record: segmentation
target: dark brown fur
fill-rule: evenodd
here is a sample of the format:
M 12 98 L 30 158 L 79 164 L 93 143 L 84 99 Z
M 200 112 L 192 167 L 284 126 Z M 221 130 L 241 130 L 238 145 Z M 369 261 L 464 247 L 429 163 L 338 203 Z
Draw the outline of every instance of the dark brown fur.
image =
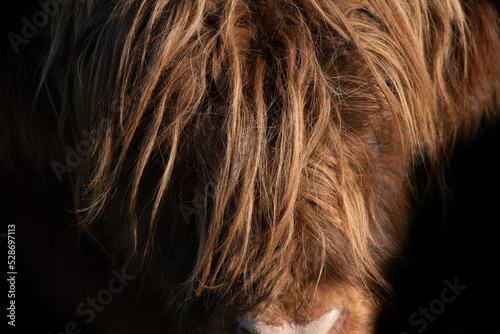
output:
M 237 315 L 251 315 L 266 322 L 283 321 L 307 322 L 321 314 L 333 299 L 345 310 L 345 322 L 334 333 L 369 333 L 376 303 L 389 288 L 384 274 L 404 242 L 409 221 L 413 164 L 424 159 L 435 169 L 458 137 L 475 132 L 481 119 L 494 119 L 493 98 L 498 94 L 500 73 L 500 36 L 498 12 L 483 1 L 361 0 L 354 1 L 292 0 L 276 1 L 91 1 L 64 6 L 38 41 L 18 54 L 9 68 L 32 67 L 37 74 L 14 71 L 2 78 L 0 156 L 8 166 L 24 158 L 41 171 L 51 166 L 71 184 L 77 223 L 113 262 L 141 276 L 142 285 L 161 295 L 166 315 L 182 331 L 222 332 Z M 61 172 L 69 151 L 88 144 L 90 148 L 81 161 Z M 179 207 L 187 203 L 199 210 L 186 221 L 180 213 Z M 29 56 L 29 50 L 40 50 L 39 56 Z M 176 305 L 184 303 L 178 315 Z

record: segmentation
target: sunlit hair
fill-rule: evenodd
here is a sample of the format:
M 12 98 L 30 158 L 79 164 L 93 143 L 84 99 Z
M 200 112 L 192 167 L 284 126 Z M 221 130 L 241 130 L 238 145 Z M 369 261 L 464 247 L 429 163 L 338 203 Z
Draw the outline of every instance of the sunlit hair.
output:
M 492 8 L 485 3 L 463 5 L 457 0 L 364 0 L 344 1 L 308 0 L 228 1 L 88 0 L 65 6 L 44 35 L 49 41 L 38 70 L 37 102 L 53 114 L 60 141 L 58 159 L 64 162 L 64 147 L 79 145 L 86 130 L 92 133 L 92 150 L 67 178 L 72 182 L 79 221 L 114 259 L 144 269 L 145 275 L 162 272 L 165 286 L 176 286 L 186 304 L 202 295 L 214 295 L 216 301 L 237 302 L 244 308 L 259 307 L 288 294 L 297 296 L 297 304 L 311 296 L 301 292 L 323 279 L 344 282 L 375 292 L 377 287 L 388 288 L 383 271 L 399 250 L 406 234 L 414 161 L 426 160 L 431 167 L 439 162 L 459 134 L 468 134 L 477 127 L 485 109 L 492 109 L 494 88 L 498 90 L 499 66 L 498 22 Z M 179 204 L 192 200 L 193 188 L 201 191 L 200 213 L 186 221 L 179 212 Z

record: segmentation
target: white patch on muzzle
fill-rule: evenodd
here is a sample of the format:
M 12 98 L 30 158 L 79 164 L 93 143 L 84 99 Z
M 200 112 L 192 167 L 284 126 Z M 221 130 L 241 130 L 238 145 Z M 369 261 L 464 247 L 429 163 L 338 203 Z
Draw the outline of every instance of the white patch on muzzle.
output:
M 280 326 L 274 326 L 261 322 L 255 322 L 249 318 L 238 318 L 240 328 L 245 329 L 249 332 L 255 334 L 327 334 L 334 324 L 338 319 L 340 315 L 340 311 L 337 308 L 327 313 L 317 320 L 310 322 L 305 325 L 297 325 L 293 323 L 285 323 Z

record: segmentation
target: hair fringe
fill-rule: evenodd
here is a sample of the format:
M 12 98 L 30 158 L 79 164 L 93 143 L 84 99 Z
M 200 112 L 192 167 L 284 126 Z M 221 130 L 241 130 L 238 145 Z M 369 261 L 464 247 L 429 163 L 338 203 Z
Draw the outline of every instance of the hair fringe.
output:
M 129 1 L 85 0 L 63 8 L 47 34 L 50 46 L 44 53 L 36 96 L 54 111 L 63 147 L 81 142 L 83 132 L 92 128 L 93 148 L 72 179 L 82 224 L 90 227 L 97 221 L 116 231 L 128 226 L 128 240 L 140 264 L 150 261 L 156 251 L 165 247 L 177 252 L 184 246 L 166 246 L 180 235 L 196 234 L 197 246 L 194 265 L 181 283 L 187 296 L 194 299 L 214 292 L 250 306 L 277 300 L 285 292 L 296 291 L 297 297 L 307 284 L 329 278 L 363 286 L 373 292 L 375 285 L 390 289 L 384 278 L 385 263 L 396 255 L 405 234 L 409 196 L 405 190 L 411 182 L 410 171 L 416 158 L 424 157 L 436 165 L 458 133 L 473 131 L 482 116 L 481 110 L 493 93 L 482 80 L 488 78 L 498 86 L 499 68 L 481 63 L 485 56 L 498 55 L 498 42 L 486 54 L 477 46 L 499 38 L 498 20 L 487 4 L 463 6 L 458 0 L 435 1 L 405 0 L 324 1 L 318 0 L 245 1 L 241 0 Z M 194 227 L 182 223 L 175 211 L 184 190 L 199 185 L 204 189 L 202 212 Z M 124 210 L 111 223 L 110 208 Z M 207 184 L 215 184 L 213 196 L 207 196 Z M 397 196 L 408 198 L 395 204 Z

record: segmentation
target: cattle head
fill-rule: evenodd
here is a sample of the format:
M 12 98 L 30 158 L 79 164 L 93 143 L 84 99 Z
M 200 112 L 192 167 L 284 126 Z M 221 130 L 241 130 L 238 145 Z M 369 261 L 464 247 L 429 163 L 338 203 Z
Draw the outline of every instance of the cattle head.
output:
M 141 283 L 158 298 L 170 327 L 182 333 L 293 333 L 302 334 L 371 333 L 376 313 L 390 287 L 386 275 L 405 240 L 410 215 L 414 164 L 424 160 L 430 169 L 439 164 L 458 134 L 471 132 L 488 109 L 498 88 L 500 65 L 494 61 L 500 53 L 498 15 L 485 1 L 339 0 L 112 1 L 88 0 L 62 6 L 44 35 L 36 88 L 37 116 L 52 119 L 62 144 L 55 151 L 52 166 L 57 176 L 72 181 L 79 223 L 115 261 L 141 277 Z M 68 156 L 81 149 L 81 159 L 68 164 Z M 53 149 L 39 142 L 38 156 Z

